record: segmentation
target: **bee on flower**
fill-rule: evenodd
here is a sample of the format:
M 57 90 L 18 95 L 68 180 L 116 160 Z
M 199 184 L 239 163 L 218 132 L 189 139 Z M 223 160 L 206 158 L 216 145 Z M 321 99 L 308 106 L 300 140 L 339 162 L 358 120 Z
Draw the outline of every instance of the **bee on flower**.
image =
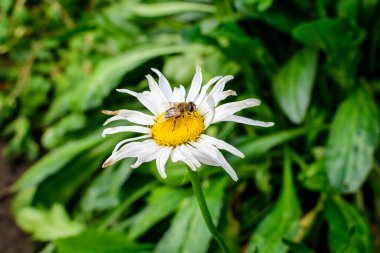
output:
M 136 162 L 130 167 L 137 168 L 143 163 L 155 160 L 159 174 L 166 179 L 165 165 L 169 158 L 174 162 L 182 161 L 194 171 L 203 164 L 222 167 L 234 181 L 238 180 L 237 174 L 219 150 L 224 150 L 242 158 L 245 155 L 233 146 L 220 139 L 210 136 L 205 133 L 208 127 L 214 123 L 230 121 L 254 126 L 269 127 L 275 124 L 271 122 L 263 122 L 240 116 L 234 114 L 243 109 L 260 105 L 260 99 L 248 99 L 236 102 L 232 102 L 218 105 L 229 96 L 235 96 L 236 92 L 232 90 L 224 90 L 226 83 L 234 78 L 230 75 L 214 77 L 202 86 L 202 78 L 201 69 L 198 65 L 189 90 L 186 94 L 185 88 L 181 85 L 172 89 L 168 81 L 159 70 L 152 69 L 158 76 L 158 84 L 151 75 L 146 75 L 149 85 L 149 90 L 139 93 L 126 89 L 117 89 L 118 92 L 126 93 L 135 97 L 150 111 L 151 115 L 138 111 L 125 109 L 114 111 L 103 111 L 106 115 L 114 115 L 106 121 L 104 125 L 117 120 L 125 120 L 136 125 L 120 126 L 107 128 L 103 131 L 102 136 L 123 132 L 133 132 L 141 134 L 140 136 L 123 140 L 116 145 L 110 157 L 104 162 L 103 167 L 107 167 L 122 159 L 130 157 L 136 158 Z

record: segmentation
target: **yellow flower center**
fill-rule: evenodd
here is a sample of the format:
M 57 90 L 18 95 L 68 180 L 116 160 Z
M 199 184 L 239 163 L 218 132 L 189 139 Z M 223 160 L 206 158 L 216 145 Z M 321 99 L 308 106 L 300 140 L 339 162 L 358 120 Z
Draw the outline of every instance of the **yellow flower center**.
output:
M 198 139 L 205 129 L 203 116 L 197 111 L 187 112 L 177 118 L 173 117 L 165 120 L 165 112 L 157 117 L 155 123 L 152 127 L 152 137 L 159 145 L 168 146 L 175 146 L 187 143 Z

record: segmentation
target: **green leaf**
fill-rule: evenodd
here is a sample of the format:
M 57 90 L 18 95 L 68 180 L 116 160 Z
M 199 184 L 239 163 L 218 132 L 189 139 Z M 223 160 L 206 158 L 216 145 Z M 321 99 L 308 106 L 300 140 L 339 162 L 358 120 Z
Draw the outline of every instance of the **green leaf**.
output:
M 76 236 L 68 238 L 58 240 L 54 242 L 57 247 L 58 253 L 127 253 L 144 253 L 151 252 L 152 249 L 150 245 L 138 244 L 129 241 L 125 235 L 121 233 L 104 231 L 87 230 Z
M 127 237 L 131 240 L 133 240 L 144 234 L 147 230 L 160 221 L 175 211 L 182 199 L 185 198 L 188 193 L 187 191 L 178 189 L 174 189 L 166 187 L 157 188 L 153 191 L 151 196 L 152 200 L 144 209 L 132 217 L 130 219 L 130 229 Z
M 371 231 L 367 222 L 355 208 L 341 198 L 337 196 L 327 202 L 326 210 L 325 214 L 329 227 L 328 239 L 330 248 L 333 253 L 368 253 L 373 252 L 372 239 Z
M 52 148 L 57 146 L 61 143 L 64 142 L 66 137 L 68 133 L 82 128 L 85 126 L 86 120 L 85 116 L 80 114 L 71 114 L 63 118 L 57 123 L 47 129 L 44 133 L 42 137 L 42 143 L 45 148 L 52 149 Z
M 283 243 L 282 239 L 285 238 L 290 240 L 294 239 L 299 229 L 299 221 L 301 213 L 300 205 L 296 194 L 296 190 L 294 186 L 292 175 L 292 170 L 290 161 L 289 152 L 285 152 L 283 183 L 280 197 L 272 210 L 258 226 L 249 243 L 249 252 L 253 252 L 256 250 L 261 253 L 283 253 L 287 252 L 288 246 Z
M 311 22 L 303 23 L 295 28 L 292 32 L 294 38 L 306 45 L 324 50 L 328 55 L 327 61 L 325 67 L 330 76 L 336 80 L 342 87 L 352 87 L 360 58 L 360 52 L 358 49 L 365 37 L 365 31 L 359 27 L 354 25 L 347 20 L 335 19 L 320 19 Z
M 235 4 L 236 4 L 238 9 L 241 9 L 248 13 L 251 12 L 251 13 L 258 12 L 263 12 L 270 8 L 273 3 L 273 0 L 237 0 Z
M 297 128 L 291 129 L 281 131 L 274 134 L 268 135 L 262 137 L 256 138 L 246 138 L 243 144 L 237 146 L 241 151 L 245 154 L 245 158 L 248 159 L 255 158 L 265 154 L 274 147 L 291 140 L 306 134 L 310 131 L 310 128 Z M 232 158 L 231 161 L 235 161 L 239 158 Z
M 308 48 L 305 48 L 296 54 L 284 65 L 280 69 L 278 73 L 274 76 L 273 83 L 273 89 L 275 97 L 281 108 L 288 118 L 294 123 L 299 124 L 303 121 L 310 102 L 311 94 L 315 79 L 317 68 L 318 55 L 316 50 Z
M 194 196 L 192 196 L 184 200 L 183 200 L 173 220 L 170 229 L 167 231 L 159 242 L 155 250 L 155 253 L 164 253 L 168 252 L 175 253 L 184 253 L 189 252 L 206 253 L 208 249 L 211 239 L 211 235 L 206 225 L 197 202 Z M 204 191 L 206 202 L 213 220 L 214 224 L 217 224 L 220 216 L 223 203 L 223 198 L 227 180 L 224 178 L 219 178 L 208 182 Z
M 131 8 L 130 4 L 129 2 L 127 8 L 133 11 L 133 15 L 144 17 L 156 17 L 186 13 L 194 11 L 199 12 L 213 13 L 215 11 L 215 7 L 211 5 L 207 4 L 200 3 L 182 2 L 166 2 L 168 3 L 162 2 L 164 3 L 144 4 L 140 3 L 136 5 Z
M 99 133 L 96 133 L 79 140 L 73 140 L 68 142 L 64 145 L 55 149 L 48 154 L 43 157 L 23 174 L 17 181 L 14 186 L 14 189 L 18 191 L 26 188 L 33 187 L 37 185 L 46 178 L 51 175 L 57 172 L 61 169 L 71 160 L 78 154 L 102 141 L 102 139 Z
M 326 167 L 329 179 L 331 183 L 335 188 L 344 193 L 351 193 L 357 191 L 361 186 L 365 180 L 372 166 L 375 149 L 379 139 L 379 113 L 373 99 L 365 88 L 363 87 L 353 91 L 352 93 L 339 107 L 333 120 L 328 140 L 326 152 Z
M 78 90 L 74 93 L 73 102 L 75 106 L 78 110 L 84 111 L 88 109 L 96 107 L 102 104 L 103 99 L 117 86 L 124 74 L 133 70 L 145 62 L 156 57 L 164 55 L 198 50 L 202 50 L 204 47 L 193 45 L 170 45 L 166 46 L 158 45 L 146 45 L 144 46 L 136 47 L 126 53 L 115 56 L 101 61 L 99 65 L 95 69 L 91 75 L 82 86 L 78 86 Z
M 212 13 L 215 11 L 215 7 L 212 5 L 200 3 L 184 2 L 179 2 L 169 1 L 171 2 L 152 3 L 146 4 L 138 2 L 122 2 L 119 4 L 115 4 L 106 10 L 108 14 L 120 15 L 129 18 L 137 17 L 154 18 L 159 18 L 164 16 L 175 15 L 183 13 L 196 12 L 201 12 Z
M 129 159 L 121 162 L 115 166 L 110 167 L 105 169 L 92 183 L 85 193 L 80 203 L 83 211 L 86 212 L 97 210 L 103 210 L 108 209 L 114 207 L 118 205 L 120 201 L 119 196 L 121 188 L 123 184 L 128 178 L 131 174 L 132 170 L 130 166 L 133 160 Z
M 195 201 L 195 198 L 188 198 L 182 201 L 169 229 L 164 235 L 158 243 L 156 248 L 154 252 L 157 253 L 165 253 L 169 252 L 174 253 L 179 253 L 184 240 L 186 240 L 187 231 L 189 230 L 190 223 L 192 219 L 194 212 L 194 204 L 189 200 Z
M 32 234 L 34 238 L 43 241 L 47 241 L 69 236 L 77 234 L 84 228 L 84 225 L 78 222 L 70 220 L 63 206 L 58 204 L 54 204 L 50 210 L 45 210 L 32 207 L 24 207 L 18 210 L 15 214 L 15 218 L 17 223 L 23 230 L 28 232 Z
M 195 211 L 191 219 L 189 227 L 187 231 L 186 239 L 180 252 L 183 253 L 193 252 L 202 253 L 206 253 L 209 247 L 210 242 L 212 237 L 207 227 L 200 209 L 198 204 L 194 199 L 193 203 Z M 204 191 L 205 199 L 211 215 L 213 223 L 217 226 L 220 217 L 223 204 L 223 199 L 227 184 L 227 178 L 223 177 L 210 181 L 210 183 Z
M 294 253 L 314 253 L 313 251 L 309 249 L 306 245 L 300 243 L 296 243 L 286 239 L 283 239 L 283 242 L 289 247 L 291 251 L 289 252 Z

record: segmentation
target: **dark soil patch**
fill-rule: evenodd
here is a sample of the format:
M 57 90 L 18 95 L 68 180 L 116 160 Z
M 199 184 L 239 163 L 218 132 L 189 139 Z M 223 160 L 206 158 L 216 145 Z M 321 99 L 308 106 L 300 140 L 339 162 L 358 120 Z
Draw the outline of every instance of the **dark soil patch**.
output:
M 27 164 L 13 164 L 1 154 L 4 147 L 4 143 L 0 143 L 0 253 L 33 253 L 33 246 L 30 238 L 26 235 L 19 229 L 15 223 L 11 214 L 10 209 L 12 199 L 12 195 L 9 194 L 10 187 L 17 179 L 27 167 Z

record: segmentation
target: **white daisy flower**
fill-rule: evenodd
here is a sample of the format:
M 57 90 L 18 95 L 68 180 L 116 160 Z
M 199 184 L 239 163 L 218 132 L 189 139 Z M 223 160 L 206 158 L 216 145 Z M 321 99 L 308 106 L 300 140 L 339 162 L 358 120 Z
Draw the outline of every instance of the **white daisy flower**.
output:
M 116 145 L 110 157 L 104 162 L 103 167 L 107 167 L 122 159 L 129 157 L 137 158 L 135 163 L 130 167 L 137 168 L 143 163 L 155 160 L 159 174 L 166 179 L 165 165 L 169 158 L 174 162 L 182 161 L 194 171 L 203 164 L 222 167 L 234 181 L 238 180 L 237 174 L 219 150 L 224 150 L 243 158 L 244 154 L 233 146 L 221 140 L 206 134 L 207 128 L 212 124 L 225 121 L 229 121 L 251 125 L 265 127 L 272 127 L 275 123 L 258 121 L 234 114 L 243 109 L 260 105 L 260 100 L 250 99 L 218 105 L 229 96 L 235 96 L 236 92 L 232 90 L 224 90 L 226 82 L 233 80 L 233 76 L 216 76 L 202 86 L 202 78 L 201 69 L 198 65 L 189 90 L 187 94 L 185 88 L 181 85 L 172 89 L 168 81 L 158 69 L 152 69 L 159 77 L 158 84 L 150 74 L 146 76 L 149 83 L 149 90 L 139 93 L 126 89 L 117 89 L 118 92 L 127 93 L 135 97 L 150 111 L 152 115 L 137 111 L 124 109 L 115 111 L 102 111 L 108 115 L 115 115 L 106 121 L 104 125 L 117 120 L 125 120 L 137 125 L 119 126 L 105 129 L 101 136 L 123 132 L 133 132 L 143 134 L 140 136 L 123 140 Z

